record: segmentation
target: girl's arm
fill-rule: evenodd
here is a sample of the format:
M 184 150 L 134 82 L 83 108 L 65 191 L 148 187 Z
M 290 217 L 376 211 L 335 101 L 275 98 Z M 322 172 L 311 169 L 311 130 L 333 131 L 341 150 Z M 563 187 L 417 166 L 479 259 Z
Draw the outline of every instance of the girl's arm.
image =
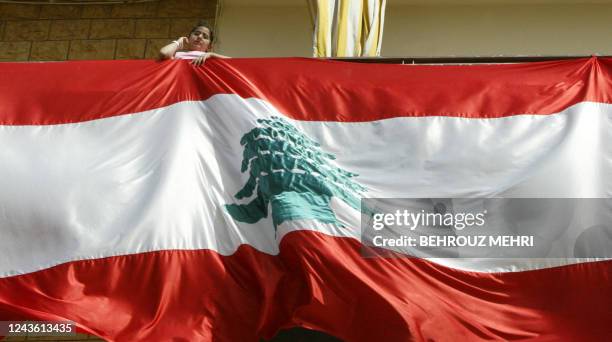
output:
M 173 58 L 176 52 L 185 48 L 188 44 L 188 39 L 185 37 L 180 37 L 180 38 L 161 48 L 159 52 L 159 58 L 160 60 L 169 59 Z

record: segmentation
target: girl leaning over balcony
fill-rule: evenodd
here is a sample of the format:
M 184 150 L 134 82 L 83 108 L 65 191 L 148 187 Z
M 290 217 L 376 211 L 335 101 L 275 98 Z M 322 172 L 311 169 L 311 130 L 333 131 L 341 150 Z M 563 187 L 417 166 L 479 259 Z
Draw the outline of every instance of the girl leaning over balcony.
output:
M 197 66 L 201 65 L 209 58 L 231 58 L 229 57 L 212 52 L 213 37 L 214 39 L 212 28 L 205 22 L 201 22 L 194 26 L 187 37 L 181 37 L 160 49 L 159 56 L 160 59 L 189 59 L 193 61 L 191 63 Z

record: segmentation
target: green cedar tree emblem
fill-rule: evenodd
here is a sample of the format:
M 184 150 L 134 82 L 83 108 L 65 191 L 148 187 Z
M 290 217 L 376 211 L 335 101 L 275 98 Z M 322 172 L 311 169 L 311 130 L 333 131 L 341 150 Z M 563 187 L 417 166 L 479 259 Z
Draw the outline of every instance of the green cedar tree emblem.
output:
M 364 187 L 350 179 L 358 174 L 348 172 L 333 165 L 328 161 L 335 159 L 334 155 L 322 151 L 319 144 L 298 130 L 287 121 L 279 117 L 257 120 L 260 125 L 244 135 L 240 142 L 244 148 L 241 172 L 249 171 L 249 179 L 242 189 L 235 195 L 235 199 L 248 199 L 255 196 L 248 204 L 226 204 L 226 209 L 235 220 L 247 223 L 255 223 L 268 216 L 268 210 L 270 206 L 275 231 L 282 222 L 299 219 L 316 220 L 320 222 L 341 225 L 330 207 L 331 196 L 341 199 L 356 210 L 360 210 L 360 193 L 366 191 Z

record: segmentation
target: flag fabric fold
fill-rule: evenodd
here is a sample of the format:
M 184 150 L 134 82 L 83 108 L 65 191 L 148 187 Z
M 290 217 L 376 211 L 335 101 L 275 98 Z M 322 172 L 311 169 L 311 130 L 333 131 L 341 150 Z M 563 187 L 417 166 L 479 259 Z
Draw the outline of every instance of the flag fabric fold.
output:
M 609 198 L 612 194 L 612 72 L 612 59 L 594 58 L 523 64 L 454 66 L 417 66 L 358 64 L 306 59 L 246 59 L 210 60 L 200 69 L 184 61 L 93 61 L 54 63 L 1 63 L 0 71 L 0 320 L 73 320 L 81 330 L 112 341 L 167 340 L 252 341 L 273 337 L 279 330 L 297 326 L 323 331 L 347 341 L 464 340 L 605 340 L 612 332 L 608 324 L 612 321 L 612 262 L 605 258 L 554 258 L 476 259 L 435 259 L 364 257 L 360 230 L 360 199 L 381 197 L 436 198 L 543 197 L 568 198 Z M 543 231 L 542 236 L 558 234 L 577 241 L 581 230 Z M 608 222 L 590 222 L 592 229 L 609 231 Z

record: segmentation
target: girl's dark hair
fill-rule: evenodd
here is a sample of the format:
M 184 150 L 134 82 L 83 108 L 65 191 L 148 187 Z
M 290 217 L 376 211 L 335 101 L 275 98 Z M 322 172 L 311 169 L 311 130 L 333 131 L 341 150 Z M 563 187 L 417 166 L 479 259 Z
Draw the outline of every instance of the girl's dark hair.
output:
M 214 35 L 212 27 L 212 25 L 210 25 L 208 21 L 204 20 L 201 20 L 194 26 L 190 32 L 190 34 L 200 27 L 204 27 L 208 29 L 210 33 L 210 38 L 211 44 L 214 40 Z

